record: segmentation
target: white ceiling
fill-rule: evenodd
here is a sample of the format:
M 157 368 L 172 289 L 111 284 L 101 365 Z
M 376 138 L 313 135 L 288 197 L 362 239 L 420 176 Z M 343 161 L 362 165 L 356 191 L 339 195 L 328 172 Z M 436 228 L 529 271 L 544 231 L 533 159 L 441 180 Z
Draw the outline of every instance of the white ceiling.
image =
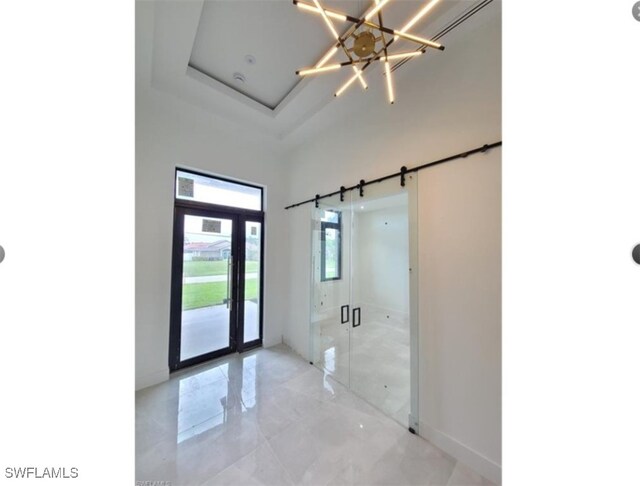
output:
M 295 72 L 302 67 L 312 65 L 324 55 L 330 42 L 327 30 L 320 17 L 302 12 L 291 3 L 281 1 L 237 2 L 206 1 L 203 7 L 190 60 L 190 66 L 258 101 L 270 109 L 274 109 L 301 79 Z M 351 15 L 358 16 L 357 1 L 330 2 L 334 8 L 347 12 Z M 236 82 L 232 75 L 237 72 L 245 76 L 245 83 Z M 248 64 L 244 58 L 248 55 L 254 56 L 255 64 Z
M 300 10 L 289 0 L 166 0 L 154 3 L 154 23 L 151 68 L 151 85 L 211 112 L 220 117 L 252 128 L 281 140 L 287 138 L 331 102 L 347 103 L 363 94 L 356 82 L 347 94 L 337 99 L 332 95 L 350 75 L 343 70 L 300 79 L 294 72 L 298 69 L 314 65 L 332 44 L 332 37 L 320 16 Z M 430 37 L 474 4 L 475 0 L 443 0 L 428 16 L 410 31 L 415 34 Z M 383 10 L 384 24 L 399 30 L 428 0 L 393 0 Z M 321 0 L 322 5 L 356 16 L 368 9 L 372 2 L 361 0 Z M 375 88 L 381 77 L 380 66 L 373 66 L 365 72 L 369 84 Z M 400 41 L 394 51 L 404 51 L 414 48 L 416 44 Z M 243 73 L 246 82 L 242 84 L 233 81 L 235 72 Z M 335 21 L 336 29 L 342 33 L 350 25 Z M 421 58 L 407 63 L 401 70 L 410 70 Z M 384 94 L 370 98 L 376 102 L 386 103 Z M 245 55 L 253 55 L 256 61 L 253 65 L 246 63 Z M 430 55 L 447 56 L 446 51 L 431 50 Z M 441 42 L 446 46 L 450 33 Z M 344 60 L 336 54 L 335 59 Z

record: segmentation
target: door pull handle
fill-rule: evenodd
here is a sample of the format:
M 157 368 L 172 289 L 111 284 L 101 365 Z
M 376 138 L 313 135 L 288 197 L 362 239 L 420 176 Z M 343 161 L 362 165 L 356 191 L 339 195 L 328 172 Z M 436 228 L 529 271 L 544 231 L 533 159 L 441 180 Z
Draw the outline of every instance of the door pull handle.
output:
M 349 309 L 349 305 L 343 305 L 341 308 L 341 324 L 348 323 L 349 321 L 349 313 L 350 315 Z M 345 315 L 345 309 L 346 311 L 346 318 Z
M 353 308 L 352 327 L 356 327 L 360 326 L 361 322 L 361 309 L 362 308 L 358 307 L 357 308 Z M 357 313 L 357 321 L 356 318 L 356 311 Z

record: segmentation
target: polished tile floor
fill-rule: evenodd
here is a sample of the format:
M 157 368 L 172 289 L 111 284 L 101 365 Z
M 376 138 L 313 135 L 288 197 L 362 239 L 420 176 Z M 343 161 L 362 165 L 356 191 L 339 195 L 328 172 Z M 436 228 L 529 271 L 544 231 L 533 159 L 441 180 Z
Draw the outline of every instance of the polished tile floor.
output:
M 355 328 L 339 324 L 339 318 L 333 316 L 313 324 L 313 360 L 315 365 L 405 427 L 409 427 L 410 401 L 410 342 L 409 316 L 405 314 L 393 313 L 362 304 L 361 325 Z
M 299 484 L 322 485 L 487 485 L 491 484 L 428 442 L 412 434 L 282 345 L 232 356 L 174 374 L 168 382 L 136 392 L 136 481 L 168 481 L 173 485 L 290 485 Z

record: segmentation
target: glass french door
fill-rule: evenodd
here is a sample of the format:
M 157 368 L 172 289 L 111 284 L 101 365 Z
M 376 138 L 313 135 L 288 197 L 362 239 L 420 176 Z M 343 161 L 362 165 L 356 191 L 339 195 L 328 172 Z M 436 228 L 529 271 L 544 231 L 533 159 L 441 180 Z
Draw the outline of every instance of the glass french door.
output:
M 262 222 L 260 218 L 230 212 L 175 206 L 170 348 L 169 359 L 171 369 L 177 369 L 261 344 L 262 320 L 261 304 Z
M 415 224 L 410 226 L 410 218 L 416 217 L 413 175 L 407 175 L 405 185 L 401 187 L 399 177 L 364 187 L 361 196 L 359 188 L 343 194 L 342 202 L 339 195 L 318 201 L 318 207 L 312 209 L 312 269 L 311 350 L 312 362 L 370 403 L 403 425 L 415 428 L 417 413 L 417 320 L 412 324 L 412 310 L 411 287 L 411 255 L 415 248 Z M 334 260 L 340 262 L 340 272 L 333 273 Z

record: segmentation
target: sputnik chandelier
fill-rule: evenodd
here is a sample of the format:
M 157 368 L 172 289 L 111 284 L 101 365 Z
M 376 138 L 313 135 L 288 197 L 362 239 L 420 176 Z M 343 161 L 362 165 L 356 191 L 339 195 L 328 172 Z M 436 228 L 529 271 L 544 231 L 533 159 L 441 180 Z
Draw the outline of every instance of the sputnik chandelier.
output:
M 368 87 L 362 73 L 371 65 L 377 63 L 383 64 L 389 102 L 393 105 L 395 97 L 389 61 L 423 55 L 429 47 L 443 51 L 445 46 L 407 32 L 441 0 L 431 0 L 425 5 L 399 30 L 394 30 L 383 25 L 382 8 L 386 6 L 390 0 L 376 0 L 369 10 L 360 19 L 321 6 L 318 0 L 312 0 L 312 4 L 303 0 L 293 0 L 294 5 L 303 10 L 320 15 L 336 41 L 327 52 L 314 67 L 297 70 L 296 75 L 305 76 L 328 72 L 351 66 L 353 74 L 334 94 L 337 98 L 357 79 L 364 90 Z M 419 45 L 415 51 L 388 53 L 389 47 L 400 38 Z M 340 37 L 331 19 L 352 23 L 351 27 Z M 345 62 L 326 64 L 341 49 L 347 57 Z

